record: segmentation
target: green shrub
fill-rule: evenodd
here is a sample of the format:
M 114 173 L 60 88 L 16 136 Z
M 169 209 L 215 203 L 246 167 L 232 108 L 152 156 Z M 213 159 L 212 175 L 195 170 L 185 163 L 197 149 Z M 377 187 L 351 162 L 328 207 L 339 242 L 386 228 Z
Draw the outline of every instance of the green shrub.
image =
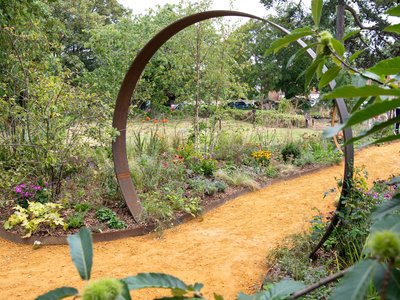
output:
M 177 148 L 176 149 L 176 153 L 185 160 L 187 160 L 194 156 L 195 154 L 194 147 L 193 143 L 189 142 L 186 143 Z
M 202 196 L 205 194 L 206 186 L 206 181 L 201 177 L 196 177 L 188 180 L 189 187 L 191 190 L 191 194 L 197 196 Z
M 245 152 L 246 148 L 245 137 L 243 130 L 239 128 L 234 131 L 223 131 L 219 134 L 214 150 L 215 158 L 219 160 L 229 161 L 233 161 L 239 163 L 241 162 L 241 153 Z
M 270 178 L 275 178 L 279 176 L 279 171 L 277 167 L 271 164 L 269 164 L 265 169 L 265 175 Z
M 269 287 L 272 282 L 276 282 L 284 279 L 286 280 L 291 279 L 303 282 L 307 285 L 317 282 L 327 276 L 331 273 L 330 269 L 334 263 L 333 256 L 325 256 L 321 259 L 315 262 L 311 261 L 308 256 L 315 244 L 315 241 L 311 240 L 309 235 L 303 234 L 297 234 L 286 239 L 285 245 L 269 252 L 267 257 L 268 265 L 271 266 L 263 285 L 264 289 Z M 311 293 L 306 299 L 327 299 L 332 287 L 328 286 L 329 287 L 323 287 L 318 290 Z
M 79 203 L 75 204 L 74 208 L 76 212 L 86 212 L 91 209 L 92 205 L 91 204 L 86 202 L 81 202 L 83 203 Z
M 218 192 L 218 188 L 217 187 L 213 182 L 209 181 L 210 182 L 206 183 L 205 195 L 211 196 Z
M 285 144 L 283 148 L 281 150 L 281 154 L 284 161 L 285 162 L 290 162 L 300 157 L 301 153 L 299 145 L 293 142 L 288 142 L 290 143 Z
M 96 211 L 96 216 L 99 221 L 104 222 L 108 221 L 116 216 L 115 215 L 115 214 L 111 209 L 107 208 L 101 208 Z
M 218 192 L 225 192 L 225 191 L 227 187 L 226 183 L 222 181 L 217 181 L 219 180 L 215 181 L 214 180 L 214 184 Z
M 190 161 L 189 166 L 190 170 L 197 174 L 202 175 L 209 177 L 213 175 L 217 168 L 217 161 L 211 158 L 205 158 L 201 157 L 199 158 L 194 158 Z
M 68 216 L 67 220 L 68 228 L 79 228 L 83 226 L 84 226 L 84 222 L 85 214 L 84 212 L 77 212 L 79 213 L 75 213 L 69 216 Z
M 107 221 L 107 224 L 110 229 L 122 229 L 127 228 L 127 224 L 123 221 L 114 215 Z
M 141 194 L 142 203 L 146 219 L 154 219 L 159 221 L 164 222 L 171 219 L 174 213 L 172 208 L 167 201 L 164 200 L 159 192 L 150 192 Z

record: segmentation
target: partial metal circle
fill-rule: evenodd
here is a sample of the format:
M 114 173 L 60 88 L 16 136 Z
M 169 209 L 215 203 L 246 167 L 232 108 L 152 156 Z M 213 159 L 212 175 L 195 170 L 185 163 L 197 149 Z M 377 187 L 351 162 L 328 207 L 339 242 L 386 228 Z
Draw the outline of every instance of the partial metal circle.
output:
M 116 176 L 124 198 L 129 209 L 135 221 L 139 221 L 142 214 L 142 207 L 131 178 L 126 149 L 126 128 L 129 109 L 133 92 L 147 63 L 161 46 L 172 37 L 182 30 L 196 23 L 209 19 L 218 17 L 231 16 L 247 17 L 265 22 L 286 34 L 290 34 L 290 31 L 281 26 L 270 21 L 250 14 L 235 11 L 217 10 L 203 12 L 188 16 L 176 21 L 162 30 L 147 43 L 138 54 L 131 65 L 124 79 L 119 92 L 114 112 L 113 121 L 113 127 L 117 129 L 120 134 L 112 145 L 115 170 Z M 354 154 L 353 145 L 347 145 L 345 148 L 345 161 L 343 185 L 339 202 L 337 208 L 338 212 L 342 207 L 342 201 L 348 194 L 351 183 L 353 168 Z M 348 118 L 348 111 L 343 99 L 335 99 L 335 103 L 338 109 L 340 118 L 342 123 Z M 352 130 L 349 128 L 344 130 L 344 140 L 346 141 L 352 138 Z M 315 58 L 315 53 L 312 49 L 307 49 L 308 56 Z M 303 48 L 307 46 L 300 38 L 297 42 Z M 333 80 L 330 84 L 331 89 L 335 88 L 336 83 Z M 324 243 L 322 241 L 317 245 L 317 249 Z M 331 224 L 336 225 L 337 221 L 333 220 Z M 323 240 L 327 237 L 328 232 L 324 235 Z

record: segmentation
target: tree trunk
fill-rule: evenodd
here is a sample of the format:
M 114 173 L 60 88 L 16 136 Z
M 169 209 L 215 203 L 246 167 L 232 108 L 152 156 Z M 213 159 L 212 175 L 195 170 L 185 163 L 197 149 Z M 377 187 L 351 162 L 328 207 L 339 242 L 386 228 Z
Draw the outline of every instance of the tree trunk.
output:
M 345 1 L 343 0 L 339 0 L 338 3 L 337 9 L 336 26 L 336 38 L 337 40 L 341 40 L 344 36 L 345 16 Z

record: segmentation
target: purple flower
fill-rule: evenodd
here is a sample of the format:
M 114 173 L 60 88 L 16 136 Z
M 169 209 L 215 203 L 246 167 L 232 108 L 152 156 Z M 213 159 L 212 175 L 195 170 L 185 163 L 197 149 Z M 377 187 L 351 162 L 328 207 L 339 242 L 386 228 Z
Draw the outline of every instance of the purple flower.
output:
M 27 192 L 25 192 L 25 197 L 28 198 L 29 198 L 29 195 L 31 195 Z
M 376 192 L 374 192 L 373 197 L 375 199 L 379 198 L 378 197 L 378 193 Z
M 17 193 L 21 193 L 22 191 L 21 187 L 20 186 L 16 186 L 15 188 L 15 192 Z
M 391 194 L 387 193 L 383 196 L 385 197 L 383 198 L 388 199 L 392 198 Z

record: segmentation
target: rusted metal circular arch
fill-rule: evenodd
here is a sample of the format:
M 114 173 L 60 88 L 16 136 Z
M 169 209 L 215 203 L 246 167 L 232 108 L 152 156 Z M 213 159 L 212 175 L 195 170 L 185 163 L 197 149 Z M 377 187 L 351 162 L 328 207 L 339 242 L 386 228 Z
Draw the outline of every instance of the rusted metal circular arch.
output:
M 135 88 L 146 65 L 159 48 L 173 36 L 184 29 L 196 23 L 209 19 L 218 17 L 231 16 L 247 17 L 265 22 L 286 34 L 290 34 L 290 31 L 281 26 L 270 21 L 250 14 L 235 11 L 217 10 L 215 11 L 208 11 L 195 14 L 185 17 L 171 24 L 163 29 L 148 42 L 137 55 L 130 67 L 124 79 L 120 89 L 116 103 L 113 119 L 113 127 L 117 129 L 120 134 L 112 146 L 115 170 L 118 182 L 127 205 L 134 219 L 139 222 L 142 212 L 142 207 L 131 178 L 126 149 L 126 130 L 128 114 L 132 96 Z M 338 204 L 337 211 L 339 211 L 343 205 L 341 200 L 347 196 L 352 178 L 354 155 L 353 145 L 347 145 L 345 148 L 345 161 L 343 185 L 340 200 Z M 348 111 L 343 99 L 335 99 L 335 103 L 338 109 L 339 114 L 342 124 L 348 117 Z M 349 128 L 344 130 L 344 140 L 346 141 L 352 138 L 352 130 Z M 315 58 L 315 52 L 311 49 L 307 49 L 308 56 Z M 300 38 L 297 42 L 303 48 L 307 46 Z M 330 84 L 331 89 L 335 88 L 336 83 L 333 80 Z M 333 227 L 337 222 L 334 216 L 333 223 Z

